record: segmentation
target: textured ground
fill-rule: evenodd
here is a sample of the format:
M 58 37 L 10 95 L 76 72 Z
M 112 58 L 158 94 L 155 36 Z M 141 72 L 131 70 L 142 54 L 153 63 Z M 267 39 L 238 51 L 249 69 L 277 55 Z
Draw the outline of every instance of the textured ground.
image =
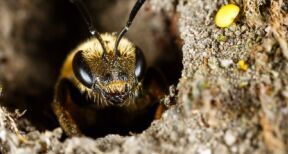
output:
M 47 61 L 46 56 L 42 59 L 36 59 L 42 63 L 34 67 L 35 59 L 40 53 L 50 55 L 61 51 L 62 47 L 54 47 L 52 53 L 48 47 L 51 40 L 57 41 L 62 40 L 68 44 L 65 49 L 72 48 L 77 39 L 65 40 L 66 30 L 58 20 L 43 20 L 53 12 L 53 4 L 42 5 L 48 2 L 37 2 L 29 3 L 24 0 L 18 8 L 13 2 L 0 1 L 0 73 L 0 78 L 4 83 L 3 93 L 4 97 L 1 101 L 21 110 L 12 114 L 0 108 L 0 150 L 4 153 L 19 153 L 23 152 L 36 153 L 44 152 L 57 153 L 196 153 L 204 154 L 221 153 L 287 153 L 288 149 L 288 62 L 288 5 L 287 1 L 239 0 L 230 1 L 220 0 L 215 1 L 205 0 L 150 0 L 146 10 L 151 13 L 147 18 L 157 19 L 153 14 L 160 15 L 160 19 L 169 20 L 169 26 L 166 30 L 161 32 L 162 22 L 151 22 L 154 29 L 158 30 L 159 38 L 165 37 L 165 34 L 175 38 L 175 42 L 182 47 L 183 55 L 183 66 L 182 75 L 176 89 L 171 87 L 170 94 L 161 101 L 167 105 L 173 104 L 168 111 L 164 113 L 161 119 L 153 122 L 149 128 L 142 133 L 129 136 L 109 135 L 103 138 L 96 139 L 86 138 L 73 138 L 60 141 L 62 130 L 56 127 L 53 132 L 41 127 L 42 133 L 39 132 L 35 122 L 21 118 L 21 111 L 28 105 L 16 105 L 22 102 L 14 97 L 24 98 L 23 104 L 30 101 L 35 102 L 34 95 L 50 98 L 49 93 L 53 86 L 53 67 L 61 66 L 61 58 L 52 66 L 53 61 Z M 221 5 L 232 2 L 240 6 L 241 10 L 240 15 L 233 26 L 224 29 L 218 28 L 214 25 L 214 15 Z M 43 29 L 55 26 L 61 31 L 54 34 L 42 33 Z M 242 70 L 237 63 L 243 59 L 248 66 L 248 70 Z M 42 30 L 37 29 L 33 30 L 29 29 L 35 22 L 41 25 L 45 25 Z M 118 26 L 108 28 L 104 18 L 99 26 L 108 31 Z M 14 121 L 19 125 L 20 132 L 25 132 L 26 140 L 19 138 L 18 129 Z M 37 106 L 29 108 L 24 115 L 35 114 Z M 45 87 L 48 92 L 47 96 L 39 94 L 37 90 Z M 27 15 L 17 16 L 11 15 L 21 12 Z M 153 47 L 149 51 L 164 48 L 157 46 Z M 37 72 L 47 69 L 46 74 Z M 155 42 L 153 35 L 148 40 Z M 30 12 L 34 9 L 41 13 Z M 8 101 L 13 97 L 16 101 Z M 76 35 L 80 35 L 74 28 Z M 76 38 L 85 38 L 85 36 L 80 36 Z M 47 40 L 43 36 L 48 35 Z M 146 15 L 141 16 L 144 20 Z M 33 19 L 30 24 L 29 19 Z M 34 41 L 38 41 L 36 46 Z M 19 76 L 20 72 L 24 76 Z M 49 114 L 48 110 L 45 114 Z

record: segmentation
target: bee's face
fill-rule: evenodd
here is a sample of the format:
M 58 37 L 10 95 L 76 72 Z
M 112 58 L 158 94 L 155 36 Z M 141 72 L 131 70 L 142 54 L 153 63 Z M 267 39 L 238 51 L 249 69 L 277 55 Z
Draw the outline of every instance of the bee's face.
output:
M 120 55 L 116 56 L 114 52 L 112 47 L 114 43 L 114 39 L 109 39 L 105 41 L 107 53 L 99 52 L 97 47 L 84 48 L 77 51 L 73 59 L 73 71 L 78 81 L 86 87 L 90 89 L 94 92 L 100 94 L 105 100 L 111 104 L 116 105 L 122 105 L 128 99 L 132 97 L 137 89 L 138 83 L 141 79 L 145 70 L 145 66 L 144 59 L 143 55 L 141 51 L 135 47 L 128 44 L 120 44 L 119 48 L 120 52 Z

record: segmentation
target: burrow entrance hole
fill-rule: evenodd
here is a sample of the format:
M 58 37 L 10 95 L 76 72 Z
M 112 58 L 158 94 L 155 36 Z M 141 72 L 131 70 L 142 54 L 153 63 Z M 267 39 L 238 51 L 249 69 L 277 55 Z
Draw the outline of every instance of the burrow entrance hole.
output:
M 23 74 L 25 84 L 21 84 L 5 82 L 5 74 L 4 77 L 4 97 L 1 99 L 5 106 L 12 111 L 16 109 L 22 111 L 26 110 L 26 113 L 17 121 L 21 130 L 28 132 L 29 125 L 40 131 L 51 130 L 59 126 L 59 125 L 49 105 L 52 100 L 54 92 L 54 86 L 58 77 L 61 66 L 69 52 L 79 44 L 90 37 L 87 26 L 76 7 L 67 0 L 52 0 L 43 4 L 30 4 L 41 7 L 37 11 L 41 11 L 41 16 L 37 16 L 37 12 L 27 11 L 31 16 L 23 25 L 25 30 L 20 41 L 25 45 L 28 41 L 30 47 L 23 49 L 23 54 L 30 67 L 24 67 L 32 70 L 22 72 L 29 72 Z M 177 42 L 177 27 L 174 18 L 162 12 L 155 13 L 151 9 L 151 4 L 146 4 L 140 11 L 126 37 L 142 49 L 149 64 L 160 69 L 170 85 L 176 85 L 181 75 L 182 65 L 182 54 L 180 45 Z M 129 12 L 135 1 L 125 0 L 120 1 L 112 0 L 99 0 L 95 1 L 89 0 L 84 0 L 93 18 L 95 25 L 99 32 L 119 32 L 124 25 L 128 17 Z M 149 126 L 143 125 L 140 131 L 144 130 Z M 35 29 L 37 29 L 37 35 L 33 37 Z M 32 80 L 36 75 L 38 80 Z M 37 67 L 32 66 L 45 66 L 45 68 Z M 34 25 L 32 29 L 30 25 Z

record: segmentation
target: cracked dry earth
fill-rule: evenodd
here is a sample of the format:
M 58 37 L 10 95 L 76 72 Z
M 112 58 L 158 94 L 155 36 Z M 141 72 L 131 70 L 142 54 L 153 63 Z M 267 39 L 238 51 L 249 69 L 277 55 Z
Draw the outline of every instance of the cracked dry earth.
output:
M 19 136 L 16 125 L 19 113 L 9 113 L 2 108 L 0 112 L 0 152 L 5 153 L 180 153 L 197 153 L 202 154 L 223 153 L 288 153 L 288 147 L 288 62 L 288 5 L 287 1 L 243 0 L 228 1 L 224 0 L 177 0 L 150 0 L 149 4 L 155 13 L 166 13 L 171 19 L 175 19 L 180 39 L 182 39 L 183 65 L 182 75 L 176 89 L 177 95 L 174 88 L 170 88 L 170 94 L 163 98 L 162 103 L 169 105 L 172 98 L 176 100 L 176 105 L 172 105 L 163 115 L 161 119 L 153 122 L 149 128 L 139 134 L 131 134 L 130 136 L 108 135 L 102 138 L 94 139 L 85 137 L 60 140 L 62 132 L 60 128 L 51 131 L 39 132 L 32 125 L 29 133 L 24 134 L 28 140 L 23 140 Z M 231 27 L 222 29 L 214 26 L 214 17 L 220 6 L 229 2 L 236 4 L 241 8 L 240 15 Z M 248 64 L 248 70 L 241 70 L 237 64 L 241 59 Z

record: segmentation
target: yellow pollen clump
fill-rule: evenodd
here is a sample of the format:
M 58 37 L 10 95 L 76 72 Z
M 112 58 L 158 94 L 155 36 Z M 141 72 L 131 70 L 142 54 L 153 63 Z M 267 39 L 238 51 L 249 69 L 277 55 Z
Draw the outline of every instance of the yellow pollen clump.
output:
M 238 64 L 238 68 L 243 71 L 247 71 L 248 67 L 248 66 L 245 62 L 244 60 L 239 60 Z
M 215 23 L 218 27 L 225 28 L 223 27 L 228 27 L 232 24 L 239 13 L 240 12 L 240 8 L 236 5 L 232 4 L 228 4 L 223 6 L 222 6 L 218 11 L 215 17 Z

